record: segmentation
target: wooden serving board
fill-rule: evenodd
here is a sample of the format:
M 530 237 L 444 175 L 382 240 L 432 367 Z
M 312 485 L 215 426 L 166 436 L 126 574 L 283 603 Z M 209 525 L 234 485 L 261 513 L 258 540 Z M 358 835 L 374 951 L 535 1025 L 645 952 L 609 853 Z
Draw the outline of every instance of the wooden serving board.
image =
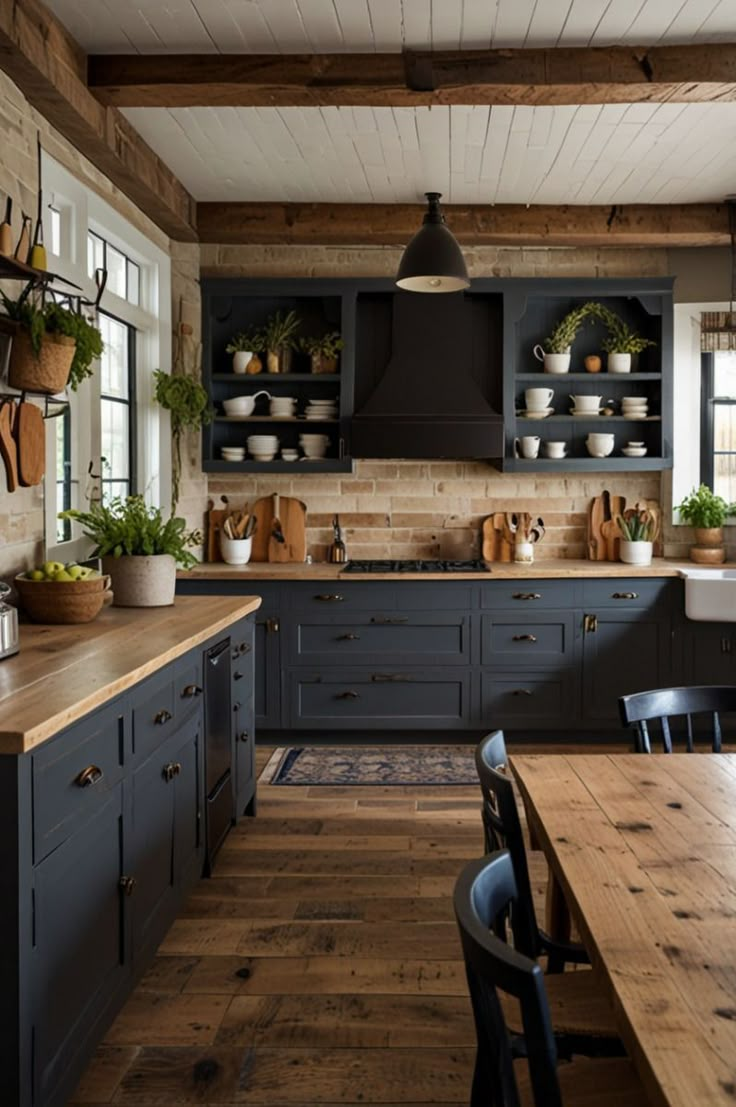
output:
M 0 403 L 0 454 L 5 462 L 7 485 L 7 490 L 12 493 L 17 489 L 19 482 L 17 448 L 14 432 L 14 426 L 16 411 L 16 405 L 11 399 Z
M 507 536 L 506 515 L 500 511 L 485 518 L 482 527 L 482 556 L 484 560 L 491 562 L 511 562 L 513 558 L 513 543 L 509 542 Z
M 258 500 L 253 504 L 251 514 L 255 517 L 256 525 L 252 538 L 251 561 L 264 562 L 269 560 L 268 555 L 269 541 L 272 529 L 274 514 L 274 496 L 267 496 Z
M 280 496 L 279 513 L 285 541 L 279 560 L 286 560 L 292 562 L 305 562 L 307 550 L 306 535 L 306 505 L 296 498 Z M 282 555 L 286 552 L 286 558 Z
M 215 507 L 212 501 L 209 501 L 207 516 L 207 535 L 206 558 L 207 562 L 219 562 L 223 560 L 220 549 L 220 531 L 225 519 L 231 510 L 227 505 L 227 497 L 221 497 L 222 507 Z
M 42 411 L 34 404 L 26 402 L 19 403 L 15 421 L 14 434 L 17 446 L 19 478 L 20 484 L 27 487 L 39 484 L 43 478 L 45 470 L 45 432 Z

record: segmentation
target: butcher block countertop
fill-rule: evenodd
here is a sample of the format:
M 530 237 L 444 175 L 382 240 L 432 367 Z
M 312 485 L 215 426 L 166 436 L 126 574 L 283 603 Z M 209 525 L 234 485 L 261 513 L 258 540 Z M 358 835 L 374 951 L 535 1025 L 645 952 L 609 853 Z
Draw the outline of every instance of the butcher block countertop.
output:
M 262 601 L 256 596 L 224 597 L 178 597 L 173 606 L 150 608 L 106 608 L 89 624 L 55 626 L 35 624 L 21 625 L 19 654 L 0 661 L 0 754 L 26 753 L 74 722 L 257 609 Z
M 218 580 L 267 580 L 271 581 L 294 580 L 312 581 L 341 579 L 345 581 L 386 580 L 470 580 L 487 581 L 509 579 L 563 579 L 611 577 L 644 578 L 677 577 L 681 568 L 704 568 L 686 560 L 675 560 L 656 558 L 649 567 L 638 567 L 617 562 L 564 559 L 539 560 L 531 565 L 495 562 L 489 564 L 492 572 L 398 573 L 346 573 L 341 577 L 343 565 L 327 563 L 282 563 L 252 562 L 244 566 L 233 566 L 222 563 L 203 563 L 191 570 L 178 572 L 179 579 L 220 581 Z

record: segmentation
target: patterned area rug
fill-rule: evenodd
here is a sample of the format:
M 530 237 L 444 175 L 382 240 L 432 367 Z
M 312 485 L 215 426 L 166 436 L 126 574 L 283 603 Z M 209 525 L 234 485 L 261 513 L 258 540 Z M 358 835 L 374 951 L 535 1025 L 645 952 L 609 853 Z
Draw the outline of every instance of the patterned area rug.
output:
M 420 785 L 477 785 L 478 781 L 474 763 L 474 747 L 423 746 L 419 747 L 325 747 L 289 748 L 284 751 L 270 782 L 277 785 L 403 786 Z

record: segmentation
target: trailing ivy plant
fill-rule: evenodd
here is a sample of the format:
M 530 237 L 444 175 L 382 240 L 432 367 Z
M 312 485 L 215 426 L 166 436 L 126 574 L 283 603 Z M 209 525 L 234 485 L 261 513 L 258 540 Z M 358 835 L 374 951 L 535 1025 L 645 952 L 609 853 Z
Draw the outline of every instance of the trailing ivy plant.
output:
M 185 520 L 174 516 L 165 521 L 159 508 L 147 506 L 142 496 L 136 495 L 125 499 L 115 498 L 106 504 L 94 502 L 88 511 L 72 509 L 60 513 L 59 518 L 75 520 L 81 524 L 85 536 L 95 543 L 92 557 L 150 556 L 165 554 L 172 556 L 180 567 L 191 568 L 198 562 L 188 548 L 201 544 L 202 536 L 197 532 L 187 532 Z
M 213 419 L 213 413 L 208 394 L 200 382 L 193 377 L 176 373 L 168 374 L 160 370 L 154 370 L 155 388 L 155 400 L 170 413 L 172 438 L 174 446 L 172 470 L 172 487 L 171 510 L 174 515 L 179 500 L 182 468 L 181 453 L 181 438 L 187 430 L 199 430 Z

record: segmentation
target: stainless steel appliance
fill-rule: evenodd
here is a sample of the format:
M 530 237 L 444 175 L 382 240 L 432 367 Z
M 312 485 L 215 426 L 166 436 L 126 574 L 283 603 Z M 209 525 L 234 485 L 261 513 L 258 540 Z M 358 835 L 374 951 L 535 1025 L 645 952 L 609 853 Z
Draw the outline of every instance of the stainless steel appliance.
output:
M 492 572 L 486 562 L 480 559 L 456 560 L 412 559 L 403 560 L 377 559 L 364 560 L 357 559 L 351 559 L 341 573 L 433 573 Z
M 0 659 L 14 655 L 19 651 L 18 613 L 15 607 L 4 602 L 5 598 L 10 594 L 11 590 L 10 586 L 0 581 Z

